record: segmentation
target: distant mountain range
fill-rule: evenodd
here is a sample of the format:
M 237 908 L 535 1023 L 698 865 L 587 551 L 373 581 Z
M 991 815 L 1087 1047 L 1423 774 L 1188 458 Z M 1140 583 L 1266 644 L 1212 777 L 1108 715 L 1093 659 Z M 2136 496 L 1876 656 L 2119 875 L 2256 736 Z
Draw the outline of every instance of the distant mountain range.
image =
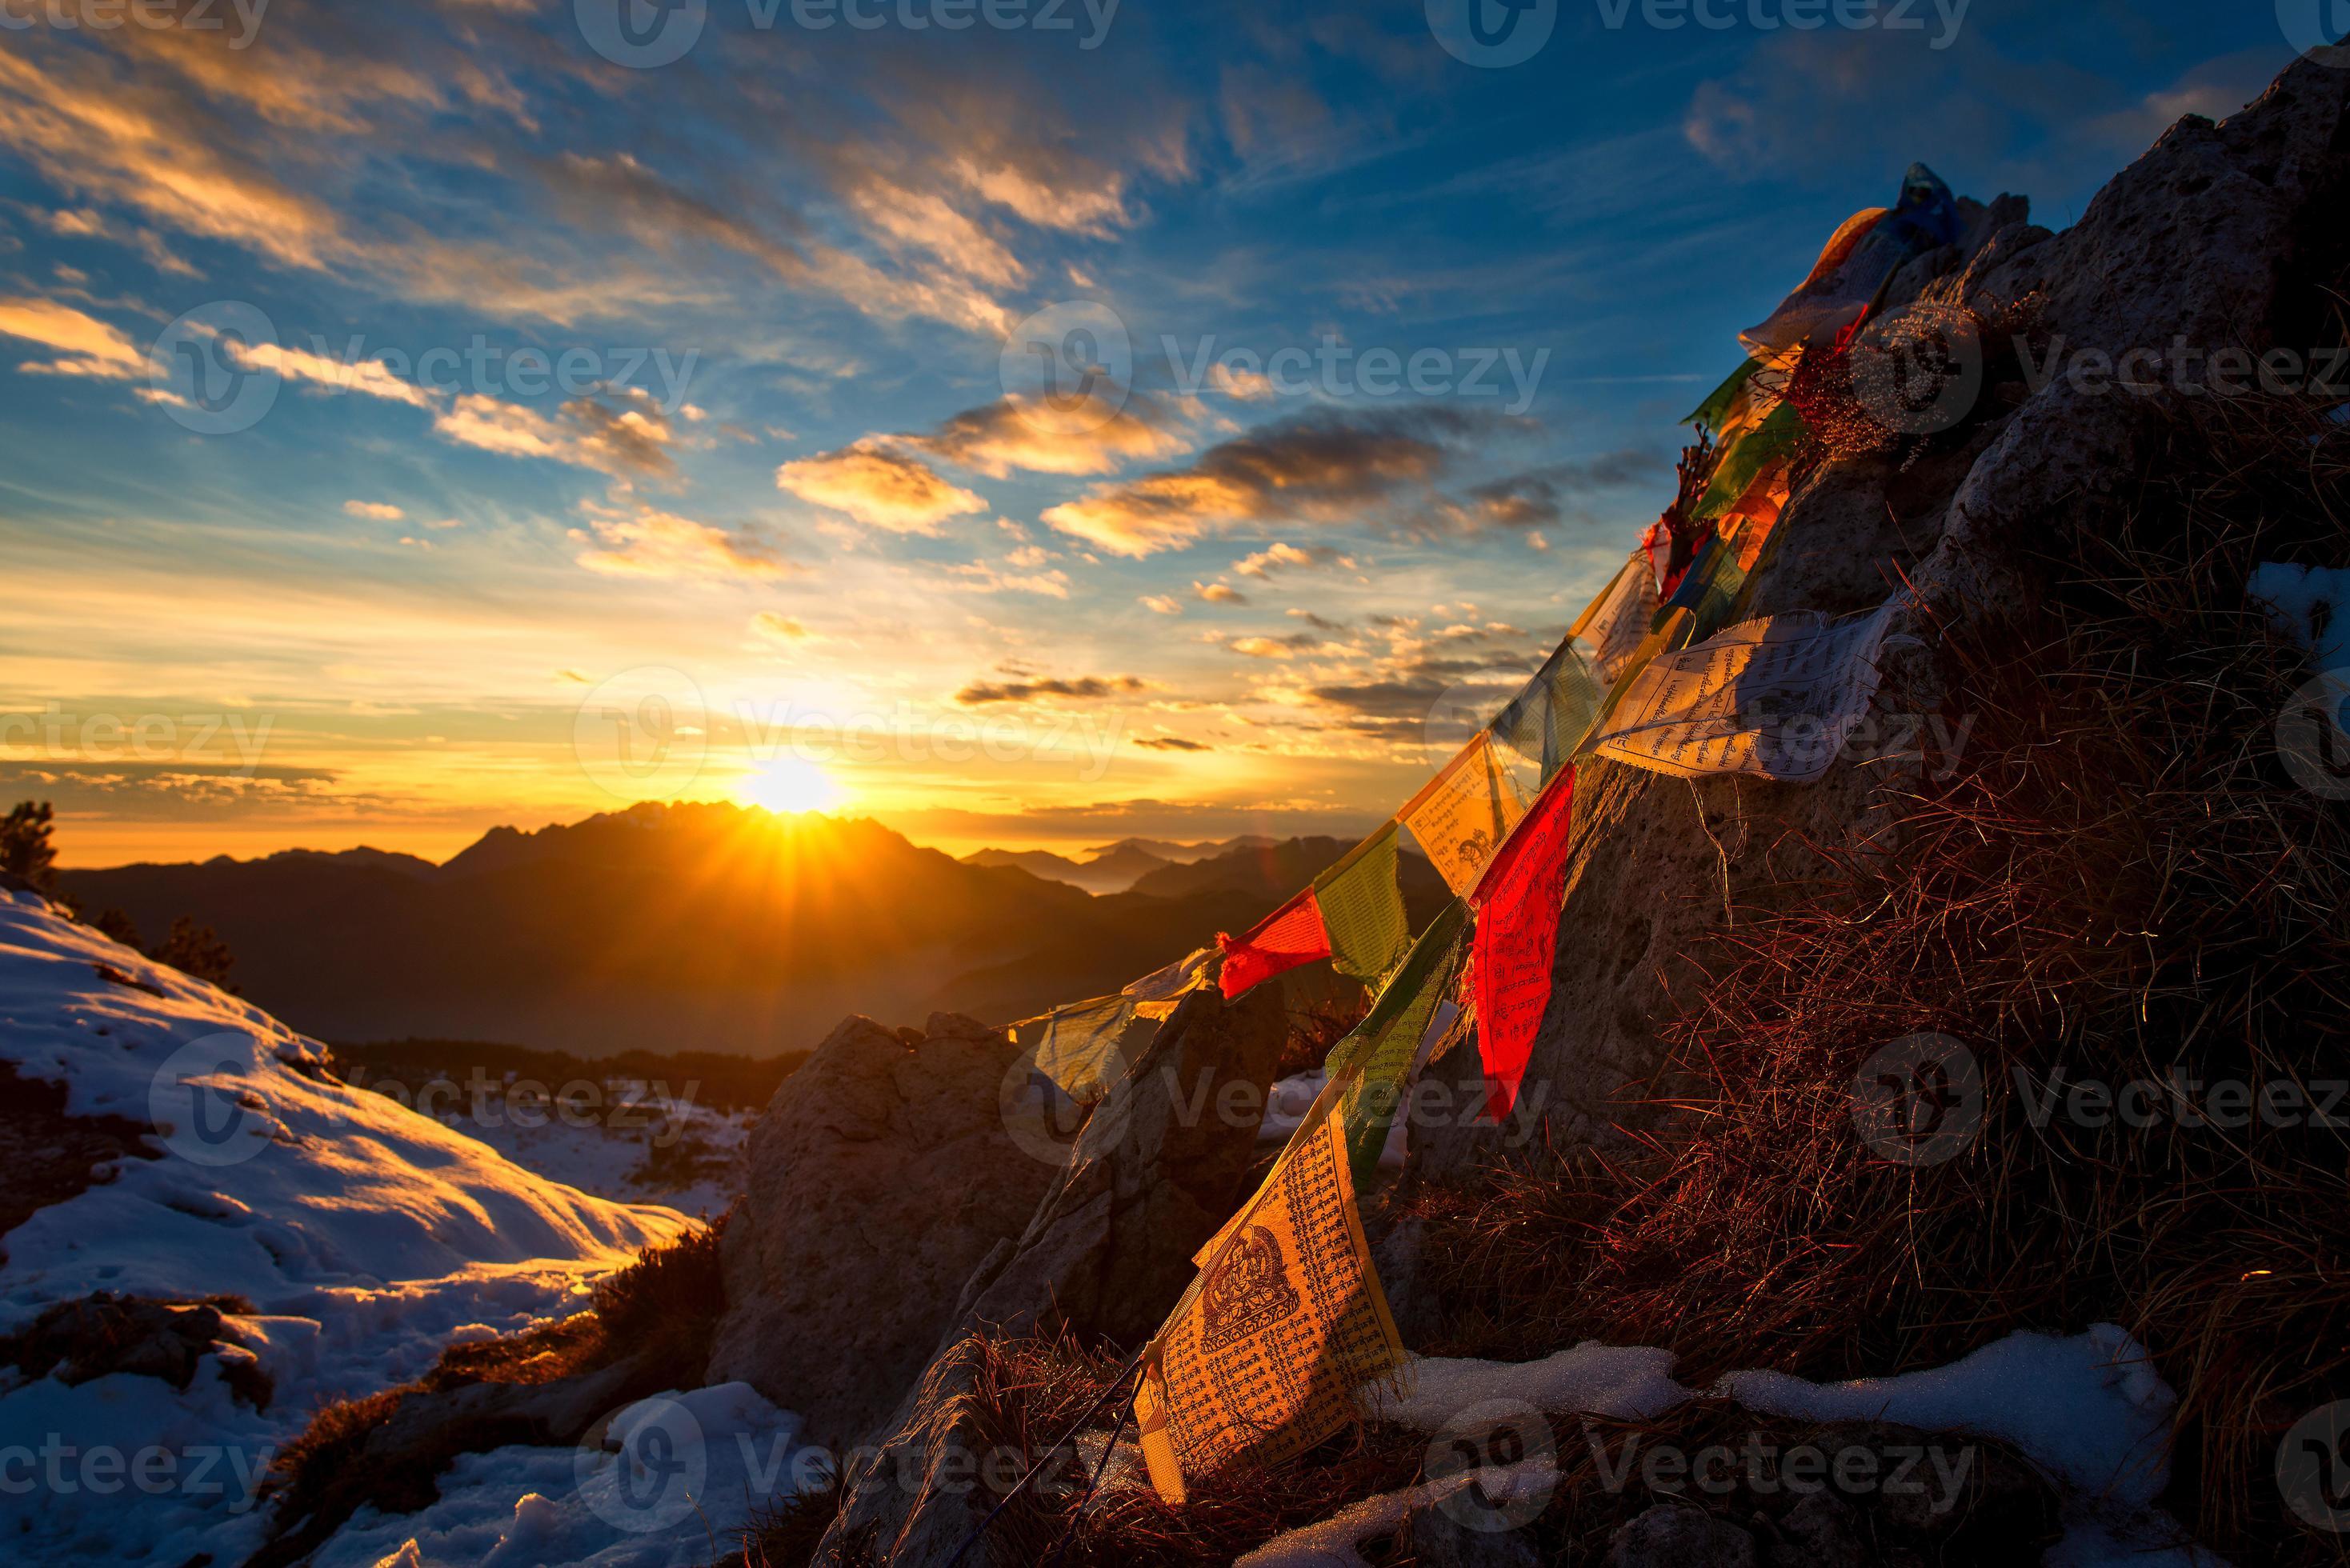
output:
M 775 817 L 751 807 L 656 804 L 533 832 L 497 827 L 444 865 L 370 849 L 66 872 L 63 886 L 92 911 L 119 908 L 149 930 L 187 913 L 213 927 L 234 950 L 244 994 L 298 1028 L 335 1043 L 425 1038 L 490 1040 L 577 1054 L 711 1049 L 764 1054 L 806 1049 L 852 1011 L 913 1024 L 939 1007 L 1003 1023 L 1107 991 L 1259 918 L 1351 846 L 1328 837 L 1191 846 L 1127 841 L 1060 864 L 1107 887 L 1133 870 L 1132 887 L 1100 893 L 987 851 L 960 862 L 865 818 Z M 1403 880 L 1417 923 L 1446 897 L 1426 861 L 1407 856 Z
M 988 848 L 963 857 L 966 864 L 993 867 L 1013 866 L 1042 879 L 1064 883 L 1097 895 L 1131 890 L 1144 877 L 1172 866 L 1185 866 L 1240 851 L 1268 846 L 1276 841 L 1261 836 L 1245 836 L 1217 843 L 1183 844 L 1131 837 L 1088 852 L 1082 861 L 1043 850 L 1014 851 Z

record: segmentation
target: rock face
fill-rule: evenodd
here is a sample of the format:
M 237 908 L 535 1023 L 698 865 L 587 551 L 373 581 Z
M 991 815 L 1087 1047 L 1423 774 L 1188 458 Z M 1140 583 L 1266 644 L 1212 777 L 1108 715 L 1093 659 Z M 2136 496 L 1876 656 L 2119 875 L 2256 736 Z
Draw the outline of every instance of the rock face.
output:
M 2184 119 L 2097 196 L 2077 224 L 2059 236 L 2031 224 L 2019 197 L 1972 209 L 1965 242 L 1912 261 L 1887 296 L 1890 311 L 1929 291 L 1960 299 L 1987 319 L 2022 307 L 2058 351 L 2026 367 L 2004 346 L 1988 361 L 1975 422 L 1905 466 L 1880 455 L 1830 462 L 1797 488 L 1752 578 L 1751 614 L 1870 609 L 1907 576 L 1941 611 L 2032 590 L 2027 557 L 2102 528 L 2144 462 L 2163 399 L 2210 394 L 2213 352 L 2325 342 L 2318 323 L 2284 319 L 2283 299 L 2320 297 L 2310 275 L 2340 244 L 2338 213 L 2350 195 L 2350 48 L 2296 62 L 2256 103 L 2221 123 Z M 1841 763 L 1817 784 L 1788 785 L 1725 778 L 1684 782 L 1594 759 L 1577 770 L 1577 832 L 1548 1009 L 1525 1079 L 1555 1142 L 1605 1144 L 1664 1116 L 1678 1085 L 1659 1081 L 1659 1024 L 1687 1008 L 1700 978 L 1684 958 L 1742 904 L 1821 864 L 1804 843 L 1856 847 L 1881 831 L 1866 804 L 1884 770 Z M 1415 1140 L 1421 1169 L 1439 1178 L 1461 1175 L 1526 1133 L 1461 1126 Z M 1478 1075 L 1473 1052 L 1457 1052 L 1439 1070 L 1463 1088 Z M 2134 379 L 2160 384 L 2144 394 L 2115 386 L 2114 364 L 2137 350 Z M 2069 376 L 2084 350 L 2104 358 L 2105 376 Z M 1901 687 L 1904 666 L 1893 665 L 1887 690 Z
M 963 1324 L 1026 1333 L 1049 1315 L 1081 1334 L 1134 1344 L 1156 1330 L 1192 1277 L 1191 1257 L 1243 1201 L 1259 1127 L 1286 1032 L 1279 987 L 1266 985 L 1229 1005 L 1213 991 L 1192 992 L 1159 1030 L 1116 1092 L 1087 1119 L 1069 1159 L 1017 1241 L 1000 1246 L 968 1282 L 961 1315 Z
M 1278 987 L 1267 986 L 1230 1005 L 1212 989 L 1189 994 L 1080 1130 L 1069 1158 L 1017 1241 L 1004 1241 L 972 1276 L 944 1341 L 902 1407 L 879 1457 L 857 1475 L 815 1561 L 845 1568 L 866 1562 L 939 1568 L 995 1499 L 983 1486 L 949 1490 L 937 1480 L 967 1455 L 986 1451 L 986 1424 L 972 1404 L 978 1358 L 971 1334 L 981 1328 L 1014 1334 L 1060 1328 L 1136 1345 L 1156 1330 L 1192 1277 L 1191 1256 L 1246 1198 L 1259 1123 L 1286 1032 Z M 965 1563 L 1003 1563 L 1001 1542 L 981 1542 Z
M 863 1016 L 846 1021 L 780 1089 L 749 1143 L 747 1190 L 727 1227 L 723 1259 L 728 1307 L 714 1343 L 708 1382 L 746 1381 L 780 1407 L 803 1414 L 812 1438 L 855 1442 L 885 1420 L 920 1376 L 975 1266 L 996 1246 L 1022 1234 L 1055 1170 L 1014 1140 L 999 1109 L 998 1087 L 1020 1054 L 1007 1037 L 967 1018 L 933 1013 L 924 1032 L 893 1032 Z

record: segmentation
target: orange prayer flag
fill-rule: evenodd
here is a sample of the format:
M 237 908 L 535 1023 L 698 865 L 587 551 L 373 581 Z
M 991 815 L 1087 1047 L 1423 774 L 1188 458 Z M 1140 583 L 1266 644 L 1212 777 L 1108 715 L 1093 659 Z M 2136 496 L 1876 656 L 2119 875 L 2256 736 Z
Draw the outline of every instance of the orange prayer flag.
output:
M 1224 956 L 1221 975 L 1222 991 L 1226 1000 L 1233 1000 L 1263 981 L 1305 963 L 1331 956 L 1331 946 L 1313 888 L 1309 887 L 1238 939 L 1219 931 L 1216 940 Z
M 1513 1108 L 1551 992 L 1557 931 L 1564 899 L 1572 815 L 1574 769 L 1568 768 L 1545 790 L 1488 867 L 1472 898 L 1478 914 L 1471 955 L 1479 1023 L 1479 1044 L 1487 1081 L 1486 1116 L 1497 1122 Z

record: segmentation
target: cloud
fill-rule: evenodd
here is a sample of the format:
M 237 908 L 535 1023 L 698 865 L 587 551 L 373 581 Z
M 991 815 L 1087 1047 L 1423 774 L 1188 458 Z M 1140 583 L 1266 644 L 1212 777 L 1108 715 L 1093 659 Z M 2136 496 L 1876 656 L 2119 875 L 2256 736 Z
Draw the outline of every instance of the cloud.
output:
M 1351 558 L 1334 547 L 1318 545 L 1301 548 L 1284 543 L 1275 543 L 1264 550 L 1248 556 L 1234 564 L 1233 570 L 1240 575 L 1261 578 L 1269 577 L 1277 569 L 1287 567 L 1304 568 L 1329 565 L 1351 567 L 1354 564 Z
M 1017 471 L 1071 475 L 1107 474 L 1133 462 L 1166 460 L 1191 451 L 1191 440 L 1170 406 L 1141 393 L 1133 393 L 1123 408 L 1097 428 L 1070 430 L 1026 400 L 1009 397 L 962 411 L 926 433 L 894 436 L 893 443 L 998 480 Z
M 338 392 L 352 392 L 421 409 L 438 409 L 439 403 L 432 390 L 398 378 L 379 359 L 355 359 L 348 363 L 307 350 L 270 343 L 241 344 L 231 342 L 227 349 L 246 368 L 272 372 L 291 382 L 322 385 Z
M 701 577 L 771 579 L 792 575 L 797 570 L 765 542 L 671 514 L 639 506 L 634 513 L 594 517 L 589 525 L 601 546 L 578 556 L 578 565 L 600 575 L 663 579 Z
M 1179 736 L 1139 737 L 1133 742 L 1137 747 L 1149 750 L 1183 753 L 1204 753 L 1213 750 L 1209 745 L 1180 737 Z
M 407 515 L 403 508 L 393 504 L 352 499 L 345 502 L 341 510 L 352 516 L 373 521 L 392 522 L 403 520 Z
M 973 682 L 956 693 L 955 701 L 967 706 L 1028 701 L 1043 697 L 1096 700 L 1149 690 L 1149 683 L 1131 675 L 1109 678 L 1089 676 L 1076 679 L 1037 678 L 1002 683 Z
M 71 307 L 41 298 L 0 298 L 0 334 L 36 343 L 55 352 L 57 358 L 48 361 L 26 363 L 21 368 L 28 372 L 119 380 L 144 379 L 150 370 L 147 357 L 127 335 L 110 325 Z
M 1206 584 L 1195 580 L 1192 586 L 1195 596 L 1203 602 L 1237 605 L 1248 603 L 1245 596 L 1238 590 L 1223 583 Z
M 950 517 L 986 511 L 986 503 L 977 494 L 946 481 L 920 460 L 868 441 L 833 452 L 784 464 L 776 472 L 777 486 L 809 502 L 846 514 L 868 526 L 902 534 L 933 534 Z
M 1592 499 L 1598 493 L 1669 478 L 1673 468 L 1664 458 L 1651 452 L 1623 450 L 1589 458 L 1550 464 L 1471 487 L 1467 493 L 1471 503 L 1462 520 L 1470 525 L 1523 528 L 1571 520 L 1588 523 L 1598 519 Z
M 805 642 L 814 639 L 815 634 L 798 619 L 771 610 L 756 612 L 750 619 L 750 628 L 754 634 L 771 641 L 788 645 Z
M 1296 633 L 1279 637 L 1252 636 L 1234 639 L 1225 645 L 1232 651 L 1252 658 L 1284 660 L 1295 658 L 1299 652 L 1319 647 L 1323 639 L 1309 633 Z
M 94 51 L 53 55 L 57 71 L 44 71 L 26 51 L 0 51 L 0 138 L 57 185 L 86 199 L 120 202 L 182 231 L 234 243 L 286 265 L 317 269 L 336 244 L 339 224 L 327 205 L 291 190 L 228 146 L 216 123 L 173 85 L 117 74 Z
M 1139 602 L 1157 614 L 1178 617 L 1183 613 L 1183 607 L 1180 602 L 1170 596 L 1161 595 L 1143 596 Z
M 1045 511 L 1045 523 L 1118 555 L 1136 557 L 1182 546 L 1207 534 L 1250 524 L 1282 520 L 1354 521 L 1367 509 L 1404 493 L 1427 493 L 1469 439 L 1492 427 L 1492 421 L 1452 408 L 1423 406 L 1364 412 L 1317 410 L 1271 423 L 1209 449 L 1190 466 L 1093 488 L 1084 497 Z
M 553 419 L 532 409 L 480 394 L 460 394 L 451 407 L 435 414 L 433 431 L 452 441 L 510 456 L 539 458 L 597 469 L 619 478 L 675 476 L 676 467 L 667 450 L 672 429 L 650 395 L 635 389 L 616 389 L 603 395 L 585 395 L 563 403 Z
M 1056 569 L 1040 573 L 1003 573 L 982 562 L 946 567 L 950 576 L 957 579 L 948 586 L 962 591 L 985 593 L 1021 592 L 1064 599 L 1069 598 L 1070 579 L 1065 572 Z

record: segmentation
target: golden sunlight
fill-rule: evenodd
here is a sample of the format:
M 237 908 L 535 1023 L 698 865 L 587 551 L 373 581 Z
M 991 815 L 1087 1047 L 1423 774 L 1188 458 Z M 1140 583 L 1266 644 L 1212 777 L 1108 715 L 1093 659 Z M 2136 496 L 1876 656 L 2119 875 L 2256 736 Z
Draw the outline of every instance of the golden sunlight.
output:
M 829 810 L 842 802 L 845 791 L 817 764 L 795 757 L 778 757 L 759 764 L 740 782 L 737 794 L 744 803 L 761 806 L 778 814 L 795 814 Z

